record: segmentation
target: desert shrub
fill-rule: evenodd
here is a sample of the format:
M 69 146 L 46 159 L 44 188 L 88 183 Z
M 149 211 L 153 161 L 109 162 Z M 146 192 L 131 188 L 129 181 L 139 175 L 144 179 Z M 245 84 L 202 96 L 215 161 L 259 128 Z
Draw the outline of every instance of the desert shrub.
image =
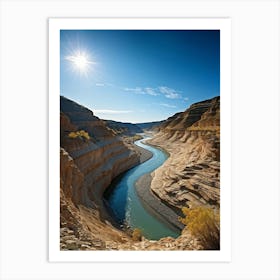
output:
M 89 132 L 83 131 L 85 130 L 80 130 L 79 132 L 81 137 L 82 137 L 88 140 L 90 139 L 90 137 L 88 133 Z
M 202 246 L 207 250 L 220 250 L 220 211 L 217 209 L 213 209 L 209 207 L 203 206 L 192 208 L 183 207 L 182 211 L 185 217 L 180 219 L 181 222 L 187 226 L 187 228 L 193 236 L 200 240 Z
M 90 138 L 89 134 L 87 134 L 89 133 L 83 130 L 79 130 L 81 131 L 71 132 L 69 133 L 68 136 L 69 137 L 73 139 L 77 138 L 78 137 L 83 138 L 89 140 Z
M 69 138 L 73 138 L 73 139 L 77 137 L 78 135 L 77 136 L 76 132 L 70 132 L 68 135 Z
M 134 135 L 132 138 L 133 142 L 135 142 L 135 141 L 143 139 L 144 138 L 140 135 Z
M 135 241 L 140 241 L 142 236 L 141 230 L 139 228 L 135 228 L 132 233 L 132 239 Z

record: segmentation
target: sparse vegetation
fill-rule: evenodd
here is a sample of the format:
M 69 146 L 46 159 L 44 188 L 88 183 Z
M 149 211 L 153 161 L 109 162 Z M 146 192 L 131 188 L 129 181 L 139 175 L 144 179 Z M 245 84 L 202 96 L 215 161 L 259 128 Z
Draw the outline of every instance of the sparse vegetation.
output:
M 187 228 L 193 236 L 200 240 L 202 246 L 207 250 L 220 250 L 220 212 L 219 210 L 204 206 L 199 206 L 201 207 L 191 208 L 183 207 L 182 211 L 185 216 L 184 218 L 180 218 L 180 221 L 187 226 Z
M 141 230 L 139 228 L 135 228 L 132 233 L 132 239 L 135 241 L 140 241 L 142 236 Z
M 89 134 L 87 134 L 89 133 L 83 130 L 79 130 L 81 131 L 70 132 L 68 135 L 68 137 L 73 139 L 78 138 L 76 137 L 83 138 L 89 140 L 90 138 Z
M 132 138 L 133 142 L 135 142 L 135 141 L 143 139 L 144 138 L 140 135 L 134 135 Z

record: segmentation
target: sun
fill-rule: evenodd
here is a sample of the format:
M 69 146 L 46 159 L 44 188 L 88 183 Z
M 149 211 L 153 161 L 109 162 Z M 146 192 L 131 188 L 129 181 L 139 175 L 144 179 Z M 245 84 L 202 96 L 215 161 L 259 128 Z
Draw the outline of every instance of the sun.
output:
M 85 56 L 81 55 L 78 55 L 73 57 L 73 62 L 77 68 L 83 71 L 87 66 L 89 62 Z
M 81 74 L 86 75 L 88 74 L 91 69 L 93 64 L 96 64 L 92 61 L 91 60 L 89 54 L 84 51 L 78 50 L 71 55 L 66 56 L 65 59 L 71 62 L 72 68 L 75 71 Z

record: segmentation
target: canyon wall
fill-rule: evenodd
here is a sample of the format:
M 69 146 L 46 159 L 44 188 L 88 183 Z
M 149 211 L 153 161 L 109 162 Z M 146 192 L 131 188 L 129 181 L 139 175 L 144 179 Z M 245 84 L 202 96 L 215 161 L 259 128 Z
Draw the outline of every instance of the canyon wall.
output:
M 102 195 L 104 191 L 115 177 L 132 167 L 138 164 L 140 160 L 140 152 L 135 150 L 120 138 L 98 118 L 88 109 L 66 98 L 61 97 L 60 102 L 61 113 L 60 114 L 60 226 L 61 230 L 60 235 L 60 245 L 62 250 L 107 250 L 112 249 L 112 244 L 116 243 L 120 245 L 131 239 L 127 234 L 117 229 L 113 226 L 114 222 L 108 214 L 103 203 Z M 81 135 L 80 131 L 84 131 Z
M 139 163 L 139 154 L 125 143 L 120 138 L 115 136 L 114 132 L 106 126 L 104 122 L 98 118 L 88 109 L 62 96 L 60 102 L 61 112 L 61 146 L 69 155 L 73 160 L 78 169 L 83 175 L 83 181 L 82 186 L 79 186 L 79 191 L 73 196 L 75 201 L 79 198 L 79 203 L 91 207 L 102 207 L 102 195 L 104 191 L 110 184 L 113 179 L 120 174 Z M 85 130 L 89 135 L 89 140 L 85 137 L 69 137 L 70 132 Z
M 129 234 L 116 228 L 116 224 L 107 213 L 102 198 L 102 194 L 116 176 L 141 162 L 141 151 L 134 149 L 131 144 L 122 140 L 116 133 L 88 109 L 66 98 L 61 97 L 60 131 L 60 250 L 196 250 L 203 249 L 197 240 L 185 229 L 182 232 L 181 236 L 176 239 L 169 237 L 154 241 L 143 238 L 137 241 L 133 240 Z M 211 188 L 217 188 L 219 179 L 218 162 L 218 152 L 210 138 L 216 136 L 216 145 L 218 145 L 217 128 L 217 123 L 204 121 L 202 117 L 190 125 L 186 131 L 184 127 L 185 119 L 178 115 L 182 122 L 182 130 L 178 129 L 178 119 L 171 118 L 161 126 L 159 132 L 152 144 L 164 147 L 171 155 L 164 167 L 158 170 L 153 174 L 152 189 L 160 197 L 172 205 L 179 206 L 192 199 L 185 200 L 181 199 L 187 195 L 182 188 L 182 182 L 194 183 L 200 181 L 200 188 L 208 188 L 211 181 Z M 209 110 L 214 106 L 208 106 L 204 112 L 214 116 L 219 111 Z M 215 180 L 209 181 L 208 176 L 206 183 L 202 184 L 205 173 L 211 174 Z M 218 202 L 218 193 L 213 193 L 213 201 Z M 210 193 L 206 196 L 205 201 L 210 203 Z M 188 118 L 197 118 L 193 112 Z M 199 129 L 207 126 L 209 131 Z M 191 176 L 193 172 L 201 177 Z M 177 192 L 175 197 L 172 191 Z M 188 191 L 190 195 L 195 193 Z M 211 130 L 211 126 L 216 128 Z M 201 175 L 198 170 L 202 170 Z M 189 190 L 192 188 L 188 185 Z M 203 153 L 199 154 L 203 149 Z
M 176 114 L 168 119 L 159 126 L 159 130 L 155 137 L 149 141 L 150 144 L 161 147 L 167 151 L 170 155 L 167 161 L 158 169 L 152 175 L 151 190 L 164 201 L 180 210 L 184 206 L 211 205 L 214 207 L 219 207 L 220 201 L 220 98 L 216 97 L 209 100 L 193 104 L 184 112 Z
M 142 237 L 141 240 L 136 241 L 131 238 L 130 234 L 117 229 L 112 225 L 112 221 L 103 216 L 100 208 L 84 206 L 81 202 L 81 195 L 83 187 L 83 175 L 76 166 L 74 161 L 62 147 L 60 151 L 61 163 L 60 181 L 61 185 L 60 190 L 60 246 L 61 250 L 146 250 L 198 250 L 203 249 L 198 240 L 192 236 L 186 229 L 183 230 L 181 236 L 176 239 L 170 237 L 166 237 L 156 241 L 146 239 Z

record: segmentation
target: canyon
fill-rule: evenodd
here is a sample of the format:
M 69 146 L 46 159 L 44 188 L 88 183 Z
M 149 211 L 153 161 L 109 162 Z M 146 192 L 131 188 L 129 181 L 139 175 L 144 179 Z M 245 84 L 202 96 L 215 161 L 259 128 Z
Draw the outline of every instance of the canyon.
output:
M 61 250 L 196 250 L 203 249 L 198 240 L 191 235 L 185 227 L 178 238 L 165 237 L 158 240 L 148 240 L 143 237 L 138 240 L 133 239 L 131 232 L 122 230 L 110 214 L 104 203 L 103 194 L 117 176 L 151 157 L 147 151 L 134 145 L 130 137 L 147 129 L 154 129 L 157 134 L 147 143 L 161 148 L 168 152 L 170 156 L 165 163 L 151 174 L 149 185 L 153 195 L 172 208 L 180 212 L 182 207 L 192 207 L 198 205 L 209 205 L 213 207 L 219 207 L 220 201 L 220 121 L 220 101 L 219 97 L 194 104 L 184 112 L 176 114 L 165 121 L 151 124 L 125 124 L 109 121 L 104 121 L 95 116 L 93 112 L 81 105 L 71 100 L 61 96 L 60 101 L 60 244 Z
M 194 104 L 186 111 L 175 115 L 166 120 L 163 124 L 158 127 L 158 133 L 148 143 L 165 149 L 170 155 L 166 162 L 152 174 L 151 189 L 158 197 L 179 210 L 184 206 L 193 207 L 203 205 L 210 205 L 213 207 L 219 207 L 220 203 L 220 97 L 215 98 Z

